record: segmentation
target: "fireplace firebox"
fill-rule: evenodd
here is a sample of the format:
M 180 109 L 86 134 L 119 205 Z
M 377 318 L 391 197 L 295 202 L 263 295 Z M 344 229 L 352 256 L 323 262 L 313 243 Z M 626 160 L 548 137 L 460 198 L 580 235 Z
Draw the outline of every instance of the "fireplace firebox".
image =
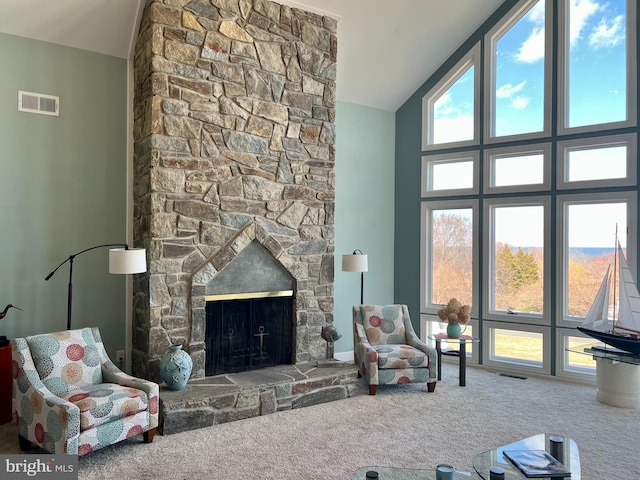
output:
M 205 372 L 208 376 L 252 370 L 273 366 L 293 363 L 292 341 L 293 321 L 293 291 L 280 291 L 278 292 L 264 292 L 230 295 L 212 295 L 206 297 L 206 359 Z

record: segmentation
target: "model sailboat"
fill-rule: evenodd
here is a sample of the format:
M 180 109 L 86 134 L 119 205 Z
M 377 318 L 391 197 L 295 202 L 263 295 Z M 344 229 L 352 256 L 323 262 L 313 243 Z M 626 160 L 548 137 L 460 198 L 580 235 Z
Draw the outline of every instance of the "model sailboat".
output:
M 633 280 L 632 276 L 622 249 L 618 242 L 619 284 L 619 308 L 618 317 L 612 320 L 608 320 L 609 304 L 609 291 L 611 283 L 610 267 L 607 271 L 591 307 L 582 325 L 578 327 L 578 330 L 611 346 L 636 355 L 640 355 L 640 296 L 637 286 Z

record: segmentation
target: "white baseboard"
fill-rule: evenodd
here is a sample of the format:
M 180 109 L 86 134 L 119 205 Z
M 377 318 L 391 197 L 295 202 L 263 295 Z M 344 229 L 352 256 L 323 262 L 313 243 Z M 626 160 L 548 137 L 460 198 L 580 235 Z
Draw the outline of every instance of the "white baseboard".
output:
M 350 351 L 346 352 L 334 353 L 334 358 L 337 360 L 348 362 L 349 361 L 353 362 L 354 360 L 354 353 L 353 351 Z

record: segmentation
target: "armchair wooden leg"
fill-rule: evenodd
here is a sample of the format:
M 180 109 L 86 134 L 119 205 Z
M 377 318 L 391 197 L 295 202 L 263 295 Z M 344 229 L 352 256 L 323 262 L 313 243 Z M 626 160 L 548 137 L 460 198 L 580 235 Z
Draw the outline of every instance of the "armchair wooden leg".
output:
M 428 382 L 427 385 L 428 392 L 433 393 L 435 390 L 436 386 L 436 382 L 434 381 L 432 382 Z
M 145 443 L 152 443 L 156 432 L 156 428 L 153 428 L 145 432 L 143 432 L 143 438 Z
M 30 441 L 20 435 L 18 435 L 19 444 L 20 448 L 22 451 L 26 451 L 30 450 L 32 445 Z
M 378 385 L 369 385 L 369 389 L 370 395 L 376 395 Z

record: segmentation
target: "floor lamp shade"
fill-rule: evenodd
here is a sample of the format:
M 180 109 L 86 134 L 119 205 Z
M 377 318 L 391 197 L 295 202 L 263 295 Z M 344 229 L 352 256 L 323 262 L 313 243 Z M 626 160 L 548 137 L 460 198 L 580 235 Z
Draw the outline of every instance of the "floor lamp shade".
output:
M 146 250 L 141 248 L 127 249 L 121 248 L 109 249 L 109 272 L 113 274 L 133 274 L 146 272 Z
M 364 289 L 364 273 L 368 271 L 368 255 L 363 253 L 359 250 L 355 250 L 353 254 L 343 255 L 342 258 L 342 271 L 349 272 L 354 272 L 361 273 L 361 287 L 360 304 L 364 303 L 363 297 Z
M 348 272 L 368 272 L 368 255 L 364 254 L 351 254 L 349 255 L 343 255 L 342 260 L 342 270 Z

